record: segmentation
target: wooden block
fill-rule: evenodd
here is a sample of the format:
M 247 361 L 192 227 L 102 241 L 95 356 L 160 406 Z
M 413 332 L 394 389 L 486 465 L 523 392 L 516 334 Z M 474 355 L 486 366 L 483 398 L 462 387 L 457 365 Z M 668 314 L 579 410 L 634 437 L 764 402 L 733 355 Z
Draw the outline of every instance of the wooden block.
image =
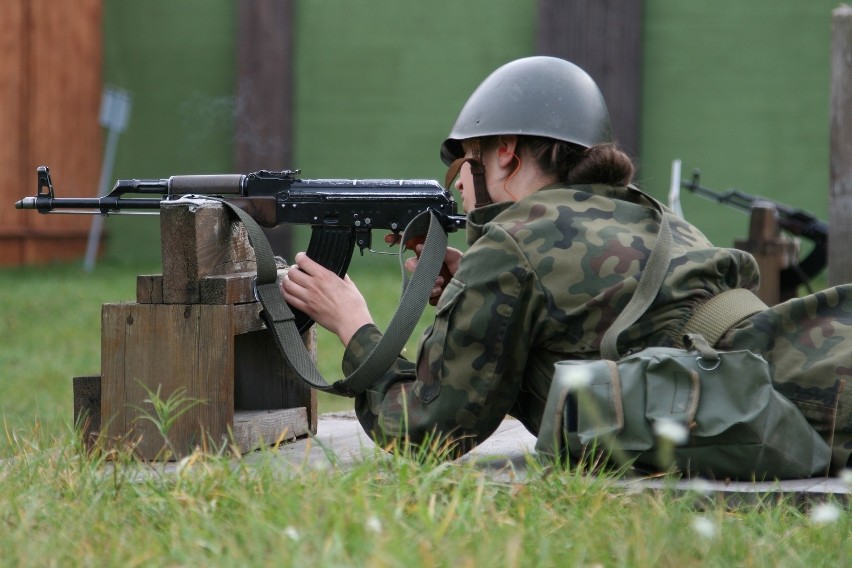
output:
M 137 275 L 137 296 L 136 301 L 142 304 L 163 303 L 163 279 L 162 275 Z
M 80 376 L 72 378 L 73 398 L 73 414 L 75 427 L 79 429 L 84 446 L 87 450 L 91 451 L 95 444 L 100 433 L 101 425 L 101 376 Z
M 163 270 L 163 302 L 169 304 L 200 303 L 200 280 L 207 276 L 256 271 L 256 258 L 242 223 L 232 221 L 222 204 L 211 200 L 183 198 L 178 200 L 163 202 L 160 215 Z
M 256 301 L 254 285 L 256 277 L 256 270 L 248 272 L 208 276 L 200 279 L 200 298 L 199 303 L 210 304 L 236 304 L 247 303 Z M 278 282 L 286 275 L 288 268 L 278 269 Z
M 306 409 L 302 407 L 296 408 L 269 410 L 236 411 L 234 415 L 233 435 L 234 443 L 239 450 L 243 453 L 284 441 L 291 441 L 309 434 L 309 426 Z
M 252 303 L 233 305 L 234 315 L 234 334 L 238 335 L 266 329 L 265 325 L 259 316 L 260 312 L 262 308 L 261 304 L 257 302 Z
M 199 302 L 206 304 L 238 304 L 256 301 L 253 288 L 256 272 L 246 273 L 229 274 L 218 276 L 210 276 L 200 279 L 200 295 Z
M 102 367 L 103 385 L 101 412 L 105 432 L 114 444 L 129 443 L 141 459 L 160 459 L 166 447 L 163 438 L 158 431 L 156 422 L 164 423 L 163 416 L 158 418 L 151 402 L 153 396 L 164 402 L 173 396 L 180 396 L 186 400 L 177 410 L 189 409 L 175 419 L 168 431 L 171 452 L 177 457 L 185 456 L 196 446 L 222 445 L 226 440 L 227 430 L 233 419 L 233 373 L 234 365 L 233 318 L 231 306 L 146 304 L 108 304 L 103 307 Z

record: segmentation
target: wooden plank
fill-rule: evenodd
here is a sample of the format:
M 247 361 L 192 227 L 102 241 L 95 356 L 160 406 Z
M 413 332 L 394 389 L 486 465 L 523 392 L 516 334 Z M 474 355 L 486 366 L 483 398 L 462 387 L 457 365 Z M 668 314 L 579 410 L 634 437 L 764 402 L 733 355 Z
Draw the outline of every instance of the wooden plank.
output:
M 169 355 L 163 350 L 163 342 L 167 349 L 170 343 L 165 337 L 166 330 L 162 326 L 157 315 L 157 305 L 124 304 L 126 312 L 124 335 L 123 384 L 124 395 L 124 421 L 120 426 L 129 443 L 136 448 L 137 455 L 143 459 L 152 459 L 160 453 L 163 442 L 156 429 L 156 425 L 151 420 L 144 418 L 145 412 L 152 413 L 151 405 L 144 402 L 149 396 L 149 390 L 156 394 L 158 385 L 163 384 L 159 396 L 164 400 L 180 385 L 173 385 L 171 378 L 172 374 L 167 364 Z
M 593 77 L 605 97 L 610 114 L 616 141 L 632 155 L 639 155 L 641 99 L 643 0 L 538 0 L 536 50 L 538 54 L 564 58 L 580 66 Z
M 27 30 L 28 0 L 10 0 L 0 2 L 0 17 L 4 30 L 0 37 L 0 67 L 3 71 L 3 79 L 0 83 L 0 131 L 4 134 L 0 141 L 0 197 L 4 206 L 0 208 L 0 227 L 25 228 L 29 221 L 27 217 L 8 205 L 33 191 L 35 187 L 34 176 L 32 184 L 22 184 L 26 174 L 23 157 L 29 132 L 24 107 L 26 101 L 28 68 L 26 60 L 31 35 Z M 23 262 L 23 241 L 16 238 L 8 238 L 0 241 L 0 264 L 16 265 Z
M 188 453 L 197 445 L 212 450 L 211 443 L 218 446 L 225 443 L 228 428 L 233 421 L 233 352 L 231 307 L 226 306 L 144 304 L 114 304 L 105 307 L 104 344 L 107 348 L 102 363 L 104 380 L 103 417 L 109 421 L 109 433 L 114 440 L 124 436 L 135 446 L 137 455 L 143 459 L 159 459 L 163 457 L 164 441 L 157 428 L 156 420 L 163 424 L 163 416 L 157 416 L 151 401 L 153 394 L 163 401 L 180 391 L 186 402 L 176 410 L 190 406 L 170 427 L 168 433 L 172 451 L 177 458 Z
M 234 325 L 234 334 L 237 335 L 250 333 L 266 329 L 265 325 L 259 316 L 262 307 L 259 302 L 252 302 L 252 303 L 233 305 Z
M 40 165 L 49 165 L 62 187 L 73 188 L 77 195 L 92 195 L 96 192 L 101 156 L 101 132 L 98 120 L 101 86 L 101 0 L 82 0 L 71 3 L 58 3 L 47 0 L 6 0 L 0 3 L 0 17 L 4 30 L 0 42 L 0 67 L 3 71 L 3 80 L 0 84 L 0 130 L 4 135 L 0 140 L 0 201 L 9 204 L 36 191 L 35 169 Z M 0 210 L 0 227 L 5 228 L 0 240 L 0 264 L 21 264 L 73 259 L 81 256 L 86 247 L 86 237 L 91 219 L 85 216 L 47 216 L 3 206 Z
M 200 280 L 200 303 L 211 304 L 237 304 L 255 301 L 253 284 L 256 276 L 256 272 L 248 272 L 205 277 Z
M 830 164 L 829 246 L 828 263 L 828 284 L 832 286 L 852 282 L 852 259 L 849 254 L 852 244 L 852 181 L 852 64 L 852 6 L 842 5 L 832 12 L 831 91 Z
M 304 407 L 273 410 L 238 411 L 234 413 L 233 430 L 233 438 L 235 446 L 243 453 L 267 446 L 282 442 L 292 441 L 307 435 L 310 430 L 306 411 Z
M 96 195 L 102 155 L 102 135 L 98 120 L 102 86 L 101 71 L 101 0 L 80 0 L 73 2 L 57 2 L 50 0 L 28 0 L 27 4 L 29 12 L 24 33 L 29 34 L 24 114 L 27 132 L 23 139 L 24 153 L 20 165 L 22 172 L 19 187 L 28 188 L 27 193 L 31 195 L 37 166 L 48 165 L 58 186 L 80 195 Z M 51 216 L 26 214 L 29 225 L 36 232 L 59 226 L 87 235 L 92 219 L 87 216 Z M 25 262 L 42 261 L 35 256 L 36 249 L 25 249 Z M 79 251 L 81 255 L 85 248 L 85 240 Z
M 237 116 L 235 122 L 235 165 L 239 171 L 274 170 L 292 169 L 294 150 L 294 36 L 295 0 L 243 0 L 237 3 Z M 292 245 L 293 241 L 292 228 L 286 224 L 273 229 L 264 229 L 275 254 L 290 259 L 293 255 Z
M 199 303 L 210 304 L 242 304 L 256 301 L 254 286 L 256 270 L 248 272 L 208 276 L 201 278 L 199 282 L 200 298 Z M 278 270 L 278 281 L 285 276 L 288 268 L 282 268 Z
M 95 445 L 100 434 L 101 426 L 101 376 L 81 376 L 72 378 L 73 400 L 73 409 L 74 425 L 79 431 L 84 446 L 87 450 L 91 451 Z
M 195 347 L 190 356 L 195 358 L 197 367 L 192 374 L 193 384 L 187 387 L 192 396 L 205 401 L 187 414 L 187 420 L 182 423 L 186 433 L 184 438 L 189 442 L 185 449 L 189 452 L 194 444 L 193 437 L 203 432 L 204 439 L 201 445 L 209 451 L 216 451 L 228 443 L 228 430 L 232 426 L 234 417 L 234 384 L 235 350 L 233 330 L 233 311 L 231 306 L 217 305 L 193 305 L 193 312 L 198 314 L 197 321 L 185 320 L 190 324 L 183 329 L 186 339 L 187 348 Z
M 132 317 L 129 304 L 106 304 L 102 306 L 101 329 L 101 364 L 102 386 L 101 412 L 103 431 L 112 446 L 120 445 L 119 440 L 125 436 L 126 411 L 125 370 L 126 342 L 125 333 L 130 324 L 127 319 Z

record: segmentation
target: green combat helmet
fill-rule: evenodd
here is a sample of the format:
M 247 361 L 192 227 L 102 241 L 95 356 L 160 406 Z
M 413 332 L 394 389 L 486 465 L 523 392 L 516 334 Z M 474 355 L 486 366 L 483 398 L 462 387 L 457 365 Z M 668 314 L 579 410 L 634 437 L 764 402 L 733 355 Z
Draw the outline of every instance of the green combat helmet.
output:
M 587 147 L 612 141 L 609 115 L 603 96 L 593 79 L 581 68 L 565 60 L 543 55 L 516 60 L 500 67 L 487 77 L 472 94 L 462 109 L 448 137 L 441 146 L 441 159 L 448 166 L 463 155 L 461 140 L 504 134 L 542 136 Z

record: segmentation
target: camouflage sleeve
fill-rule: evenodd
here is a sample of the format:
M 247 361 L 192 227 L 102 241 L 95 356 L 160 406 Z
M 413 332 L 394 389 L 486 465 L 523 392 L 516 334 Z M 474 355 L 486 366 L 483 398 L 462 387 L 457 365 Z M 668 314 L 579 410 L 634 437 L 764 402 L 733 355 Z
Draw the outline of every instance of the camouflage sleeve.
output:
M 530 316 L 541 297 L 532 268 L 515 241 L 500 226 L 493 226 L 465 254 L 455 276 L 445 290 L 436 308 L 435 321 L 421 339 L 416 367 L 407 362 L 401 362 L 356 400 L 356 411 L 364 428 L 377 439 L 384 442 L 403 437 L 418 445 L 436 437 L 454 439 L 456 454 L 467 451 L 492 434 L 509 411 L 516 399 L 533 334 Z M 345 371 L 358 363 L 381 336 L 375 326 L 361 329 L 347 347 L 344 363 Z

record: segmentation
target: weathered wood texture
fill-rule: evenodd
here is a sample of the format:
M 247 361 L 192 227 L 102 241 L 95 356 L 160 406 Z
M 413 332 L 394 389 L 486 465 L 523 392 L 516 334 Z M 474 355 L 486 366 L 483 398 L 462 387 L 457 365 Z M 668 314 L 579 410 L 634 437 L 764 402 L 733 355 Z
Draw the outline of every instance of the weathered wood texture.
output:
M 201 303 L 201 279 L 205 277 L 252 271 L 256 271 L 256 261 L 254 251 L 249 244 L 245 228 L 241 223 L 232 223 L 220 203 L 208 200 L 183 199 L 162 204 L 160 213 L 163 272 L 162 290 L 164 303 Z
M 536 53 L 564 58 L 580 66 L 592 76 L 604 95 L 610 113 L 615 140 L 632 155 L 639 155 L 641 97 L 643 0 L 538 0 Z
M 734 244 L 735 248 L 746 251 L 752 254 L 757 262 L 760 274 L 760 286 L 757 295 L 763 302 L 770 306 L 794 297 L 796 293 L 795 288 L 791 290 L 781 288 L 781 271 L 790 267 L 796 261 L 798 254 L 798 248 L 795 242 L 781 234 L 777 221 L 777 213 L 774 205 L 768 204 L 756 204 L 751 210 L 749 236 L 747 240 L 736 240 Z
M 842 5 L 834 10 L 832 15 L 831 96 L 830 157 L 830 184 L 828 282 L 831 286 L 852 282 L 852 258 L 849 253 L 852 248 L 852 157 L 852 6 Z
M 73 396 L 73 415 L 75 427 L 79 429 L 84 446 L 87 450 L 91 450 L 95 445 L 101 430 L 101 376 L 79 376 L 72 379 Z
M 294 28 L 295 0 L 241 0 L 237 5 L 237 103 L 235 127 L 235 163 L 238 171 L 247 172 L 263 169 L 272 170 L 294 169 L 293 159 L 294 101 Z M 264 230 L 275 253 L 285 258 L 292 258 L 292 228 L 286 225 Z
M 287 409 L 269 410 L 239 411 L 235 413 L 233 429 L 233 442 L 242 453 L 270 445 L 293 441 L 308 434 L 309 430 L 306 426 L 308 422 L 305 407 Z
M 9 205 L 21 198 L 36 193 L 36 168 L 41 165 L 50 165 L 51 173 L 63 188 L 72 189 L 78 195 L 96 195 L 101 156 L 101 131 L 98 121 L 101 87 L 101 0 L 81 0 L 74 2 L 56 2 L 49 0 L 5 0 L 0 3 L 0 21 L 4 25 L 0 38 L 0 65 L 3 75 L 0 88 L 0 195 L 0 265 L 20 265 L 82 257 L 85 250 L 91 218 L 84 216 L 44 216 L 31 211 L 18 211 Z
M 217 448 L 227 440 L 228 427 L 233 423 L 233 392 L 234 344 L 232 336 L 233 311 L 231 306 L 198 305 L 130 304 L 104 304 L 102 314 L 102 418 L 106 426 L 105 434 L 111 439 L 122 439 L 135 446 L 140 457 L 147 460 L 161 458 L 165 443 L 157 430 L 157 421 L 168 417 L 157 417 L 152 401 L 155 394 L 163 402 L 174 396 L 186 399 L 177 409 L 190 408 L 176 419 L 168 433 L 175 456 L 185 455 L 198 445 L 208 447 L 211 441 Z
M 241 450 L 249 449 L 258 442 L 244 440 L 254 432 L 262 433 L 264 440 L 275 442 L 286 429 L 285 439 L 317 430 L 316 393 L 292 373 L 259 316 L 261 305 L 255 301 L 253 288 L 256 260 L 242 223 L 232 221 L 221 203 L 181 200 L 164 205 L 161 218 L 164 275 L 142 275 L 137 278 L 137 303 L 105 304 L 102 315 L 102 368 L 103 390 L 101 410 L 105 434 L 112 444 L 129 443 L 142 459 L 162 459 L 167 448 L 175 458 L 187 454 L 195 447 L 220 447 L 236 429 L 235 414 L 241 411 L 262 411 L 240 419 L 240 440 L 235 440 Z M 185 397 L 187 409 L 169 430 L 169 448 L 157 430 L 151 394 L 165 401 L 172 395 Z M 317 342 L 312 329 L 302 336 L 309 352 L 315 356 Z M 252 416 L 262 417 L 262 424 L 246 425 Z M 301 416 L 304 422 L 300 427 L 294 424 Z

